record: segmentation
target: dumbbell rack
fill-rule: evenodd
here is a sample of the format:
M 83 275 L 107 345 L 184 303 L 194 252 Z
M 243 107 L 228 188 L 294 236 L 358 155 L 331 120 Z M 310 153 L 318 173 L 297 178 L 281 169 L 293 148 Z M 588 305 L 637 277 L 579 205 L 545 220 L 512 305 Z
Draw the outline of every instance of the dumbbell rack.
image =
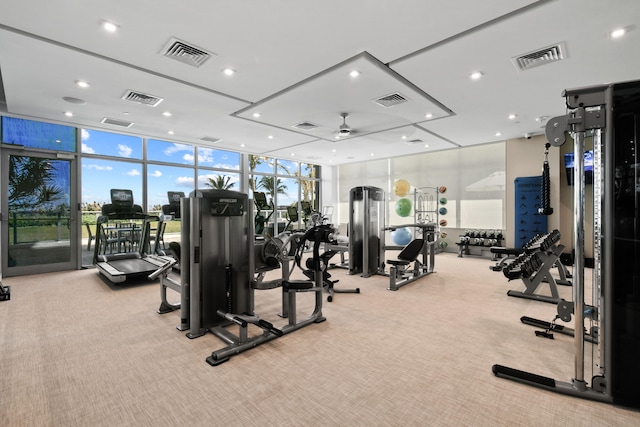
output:
M 506 295 L 510 296 L 536 300 L 556 304 L 561 300 L 556 286 L 560 284 L 570 286 L 569 275 L 558 259 L 564 250 L 564 246 L 558 243 L 561 236 L 557 229 L 550 233 L 542 235 L 535 239 L 526 247 L 524 252 L 503 269 L 503 274 L 510 280 L 521 279 L 526 287 L 524 291 L 509 290 Z M 542 283 L 548 283 L 551 296 L 535 293 Z M 559 279 L 554 278 L 550 271 L 551 267 L 557 267 L 560 277 Z
M 462 257 L 465 255 L 471 255 L 470 247 L 490 248 L 492 246 L 501 246 L 504 238 L 502 232 L 498 230 L 466 230 L 464 235 L 460 235 L 460 241 L 455 243 L 459 246 L 458 257 Z

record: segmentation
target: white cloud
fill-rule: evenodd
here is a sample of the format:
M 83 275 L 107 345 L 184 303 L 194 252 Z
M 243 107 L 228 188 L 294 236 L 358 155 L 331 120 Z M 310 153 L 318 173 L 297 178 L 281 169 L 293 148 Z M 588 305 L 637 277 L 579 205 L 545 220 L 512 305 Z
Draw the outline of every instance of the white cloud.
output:
M 140 172 L 139 171 L 135 169 L 132 169 L 126 173 L 127 175 L 132 176 L 139 176 L 140 174 Z
M 86 165 L 83 165 L 84 168 L 91 169 L 99 171 L 105 170 L 107 171 L 111 171 L 113 168 L 110 166 L 102 166 L 94 164 L 90 164 Z
M 169 156 L 177 152 L 183 151 L 187 151 L 193 153 L 193 146 L 185 144 L 181 144 L 175 143 L 166 149 L 165 148 L 164 153 L 165 155 Z
M 89 130 L 83 129 L 81 129 L 81 137 L 82 141 L 85 141 L 89 139 L 90 138 L 90 134 Z
M 120 156 L 125 157 L 130 157 L 133 150 L 131 148 L 127 146 L 122 144 L 118 144 L 118 152 Z
M 163 174 L 159 171 L 157 170 L 153 171 L 155 172 L 149 173 L 149 176 L 154 177 L 161 177 L 162 175 Z
M 194 181 L 193 177 L 191 177 L 184 176 L 176 179 L 176 185 L 180 186 L 181 187 L 193 188 Z
M 81 147 L 82 153 L 95 154 L 95 150 L 87 145 L 88 144 L 82 143 Z

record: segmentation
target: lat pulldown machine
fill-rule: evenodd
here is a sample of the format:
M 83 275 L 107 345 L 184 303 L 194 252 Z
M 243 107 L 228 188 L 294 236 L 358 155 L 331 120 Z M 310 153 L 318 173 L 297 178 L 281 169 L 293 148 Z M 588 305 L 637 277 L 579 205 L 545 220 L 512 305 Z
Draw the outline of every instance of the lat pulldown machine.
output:
M 640 148 L 640 81 L 567 90 L 563 94 L 570 112 L 566 115 L 553 118 L 546 124 L 546 138 L 552 146 L 561 146 L 565 141 L 567 132 L 572 133 L 574 144 L 574 234 L 573 305 L 561 314 L 567 321 L 573 313 L 574 321 L 575 375 L 570 382 L 561 382 L 551 378 L 501 365 L 494 365 L 492 369 L 496 376 L 568 395 L 639 408 L 640 358 L 640 267 L 637 261 L 640 256 L 640 230 L 636 225 L 640 219 L 637 207 L 640 203 L 639 179 L 640 170 L 637 166 L 637 153 Z M 594 227 L 593 307 L 586 306 L 584 295 L 584 147 L 586 134 L 593 136 L 594 156 L 593 183 Z M 585 319 L 587 315 L 597 322 L 597 353 L 594 357 L 594 373 L 589 384 L 585 378 Z

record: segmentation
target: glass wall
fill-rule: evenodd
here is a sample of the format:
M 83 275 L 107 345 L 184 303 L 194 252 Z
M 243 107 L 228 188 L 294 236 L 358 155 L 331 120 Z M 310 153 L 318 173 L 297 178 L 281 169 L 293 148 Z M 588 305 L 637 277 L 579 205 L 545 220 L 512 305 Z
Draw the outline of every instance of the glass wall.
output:
M 254 190 L 264 192 L 273 203 L 271 223 L 271 231 L 277 223 L 279 231 L 290 218 L 286 208 L 293 206 L 299 209 L 295 226 L 303 226 L 306 218 L 311 212 L 319 209 L 320 181 L 320 167 L 316 165 L 258 155 L 248 155 L 244 158 L 240 153 L 186 144 L 90 129 L 82 129 L 2 116 L 2 142 L 8 144 L 80 154 L 81 188 L 80 204 L 82 213 L 82 252 L 92 253 L 90 247 L 96 231 L 95 224 L 103 205 L 111 202 L 110 189 L 127 189 L 133 192 L 134 204 L 141 206 L 146 213 L 159 216 L 163 205 L 168 204 L 168 192 L 182 192 L 187 195 L 196 189 L 218 188 L 246 192 L 252 197 Z M 173 238 L 179 239 L 180 222 L 174 220 L 173 224 L 167 223 L 165 235 L 173 233 Z M 243 182 L 248 182 L 248 188 L 244 188 Z
M 250 196 L 255 200 L 254 192 L 264 193 L 266 200 L 264 205 L 260 206 L 256 203 L 256 209 L 260 209 L 260 213 L 256 211 L 257 231 L 262 230 L 266 233 L 273 235 L 276 225 L 278 232 L 293 228 L 301 228 L 306 226 L 311 212 L 319 210 L 319 167 L 315 165 L 288 160 L 271 158 L 263 156 L 249 155 L 249 184 Z M 266 220 L 265 227 L 257 223 Z M 287 208 L 294 207 L 293 211 Z

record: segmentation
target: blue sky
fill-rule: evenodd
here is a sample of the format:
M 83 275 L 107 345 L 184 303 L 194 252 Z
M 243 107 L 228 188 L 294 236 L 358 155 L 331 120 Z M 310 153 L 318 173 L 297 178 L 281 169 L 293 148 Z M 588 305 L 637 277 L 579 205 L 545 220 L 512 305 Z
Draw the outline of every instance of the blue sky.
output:
M 207 188 L 206 183 L 208 179 L 223 174 L 231 177 L 231 182 L 236 183 L 232 189 L 240 190 L 240 154 L 226 151 L 203 148 L 197 148 L 198 163 L 200 167 L 229 169 L 225 172 L 211 170 L 199 169 L 197 179 L 193 168 L 184 166 L 194 166 L 196 153 L 194 147 L 190 145 L 149 139 L 147 143 L 147 152 L 148 162 L 156 161 L 175 165 L 147 164 L 148 203 L 149 207 L 168 203 L 167 191 L 181 191 L 188 195 L 195 187 L 196 179 L 198 183 L 197 188 Z M 130 189 L 134 192 L 134 203 L 142 204 L 142 164 L 133 160 L 142 160 L 143 154 L 142 138 L 137 137 L 83 129 L 82 134 L 82 153 L 119 157 L 123 160 L 109 160 L 84 157 L 82 161 L 82 203 L 106 203 L 110 202 L 109 189 L 113 188 Z M 296 194 L 280 196 L 279 205 L 289 204 L 297 198 L 297 186 L 289 180 L 283 180 L 288 192 Z M 280 163 L 290 171 L 297 170 L 298 162 L 284 161 Z M 265 162 L 256 170 L 273 174 L 273 166 Z M 279 174 L 284 171 L 280 167 Z

